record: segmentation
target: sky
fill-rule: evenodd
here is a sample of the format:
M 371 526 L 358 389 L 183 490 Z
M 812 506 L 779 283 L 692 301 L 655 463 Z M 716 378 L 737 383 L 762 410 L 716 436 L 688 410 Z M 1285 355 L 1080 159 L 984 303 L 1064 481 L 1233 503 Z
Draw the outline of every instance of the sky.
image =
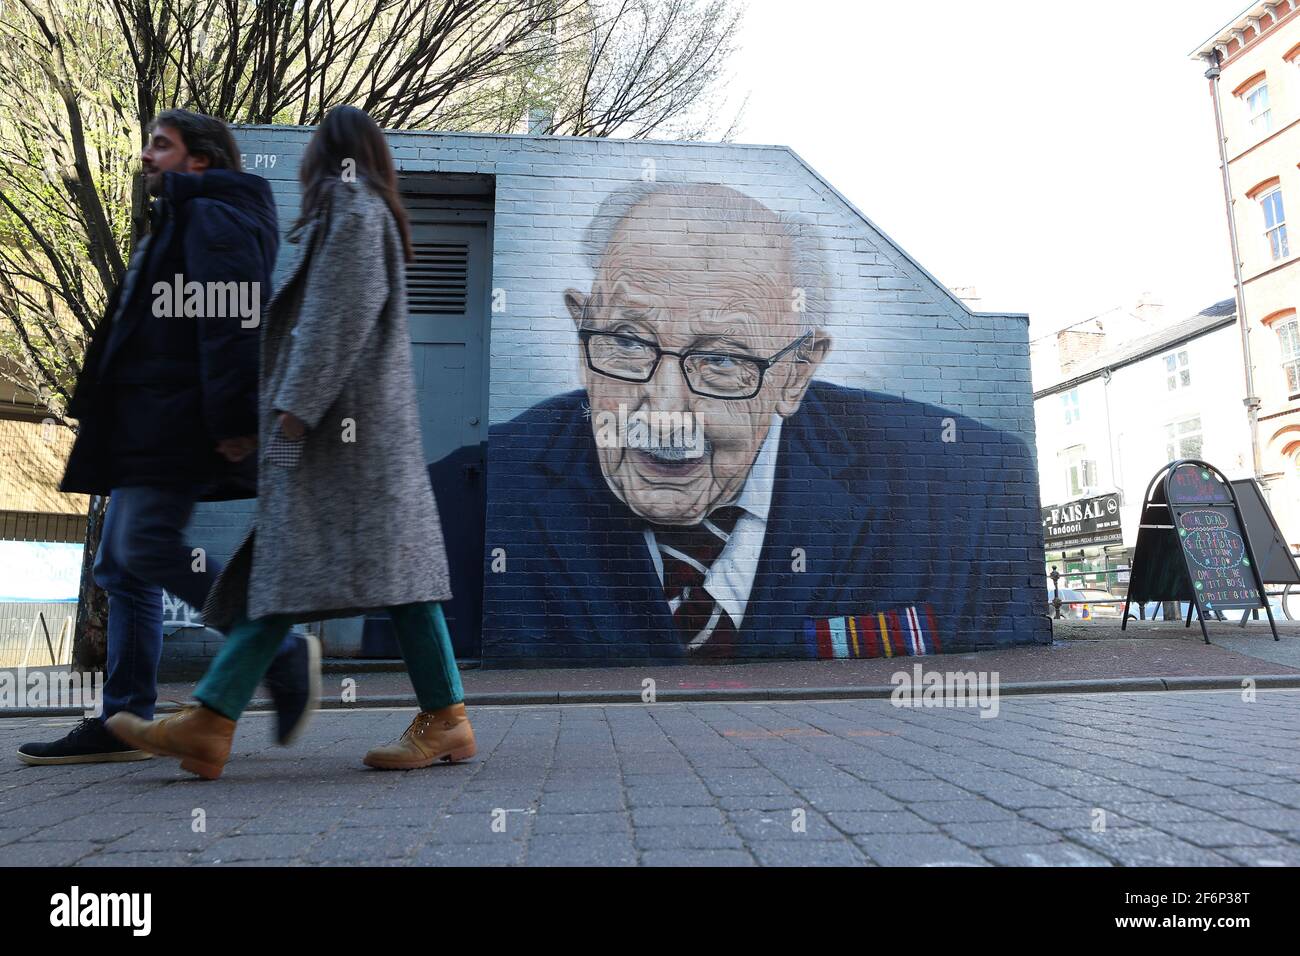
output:
M 1202 64 L 1187 55 L 1245 8 L 1245 0 L 1094 0 L 1082 5 L 1012 0 L 797 0 L 749 0 L 728 90 L 729 103 L 749 94 L 736 142 L 788 145 L 945 285 L 975 287 L 981 300 L 975 310 L 1029 312 L 1031 338 L 1118 307 L 1131 307 L 1144 292 L 1165 306 L 1165 319 L 1185 317 L 1234 293 L 1212 106 Z

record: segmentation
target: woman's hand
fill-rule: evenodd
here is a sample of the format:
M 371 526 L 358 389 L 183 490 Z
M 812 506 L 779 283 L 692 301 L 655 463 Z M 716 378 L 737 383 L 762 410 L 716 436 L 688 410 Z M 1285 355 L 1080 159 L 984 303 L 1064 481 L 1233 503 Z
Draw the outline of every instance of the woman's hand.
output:
M 291 440 L 299 440 L 305 436 L 307 429 L 303 421 L 290 413 L 280 412 L 278 419 L 278 426 L 282 434 Z

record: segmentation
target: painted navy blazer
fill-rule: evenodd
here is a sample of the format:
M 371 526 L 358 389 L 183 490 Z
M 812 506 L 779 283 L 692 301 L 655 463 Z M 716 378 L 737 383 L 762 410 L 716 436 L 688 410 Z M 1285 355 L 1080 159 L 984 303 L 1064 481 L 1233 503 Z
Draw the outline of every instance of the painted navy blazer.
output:
M 783 423 L 766 532 L 747 606 L 735 642 L 735 657 L 860 657 L 931 653 L 987 646 L 1051 641 L 1041 599 L 1044 592 L 1041 528 L 1035 466 L 1028 447 L 1014 436 L 934 405 L 813 381 L 799 410 Z M 485 567 L 484 658 L 509 663 L 610 663 L 685 659 L 687 654 L 674 627 L 643 533 L 646 524 L 614 495 L 602 476 L 583 390 L 554 397 L 491 429 Z

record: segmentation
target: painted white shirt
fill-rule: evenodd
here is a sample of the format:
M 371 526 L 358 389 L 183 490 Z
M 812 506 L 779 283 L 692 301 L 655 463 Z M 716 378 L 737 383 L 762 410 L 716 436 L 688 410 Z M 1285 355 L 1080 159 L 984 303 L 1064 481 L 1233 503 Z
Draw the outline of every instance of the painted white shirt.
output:
M 771 500 L 783 418 L 773 412 L 769 430 L 738 498 L 730 504 L 743 510 L 723 550 L 705 575 L 704 587 L 728 615 L 737 630 L 741 625 L 752 588 L 764 539 Z M 664 575 L 662 559 L 653 530 L 643 530 L 646 542 L 662 586 Z

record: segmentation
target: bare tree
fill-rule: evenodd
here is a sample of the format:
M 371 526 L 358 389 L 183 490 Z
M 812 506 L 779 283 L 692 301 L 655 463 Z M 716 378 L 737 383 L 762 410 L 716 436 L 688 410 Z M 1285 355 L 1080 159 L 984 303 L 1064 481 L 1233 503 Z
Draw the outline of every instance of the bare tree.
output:
M 724 142 L 734 135 L 740 112 L 721 133 L 712 133 L 718 126 L 716 91 L 725 84 L 725 65 L 733 51 L 742 11 L 728 0 L 610 0 L 589 5 L 576 16 L 585 22 L 589 44 L 556 43 L 555 71 L 536 79 L 547 95 L 542 99 L 550 106 L 552 131 L 558 135 L 695 140 L 712 134 Z

